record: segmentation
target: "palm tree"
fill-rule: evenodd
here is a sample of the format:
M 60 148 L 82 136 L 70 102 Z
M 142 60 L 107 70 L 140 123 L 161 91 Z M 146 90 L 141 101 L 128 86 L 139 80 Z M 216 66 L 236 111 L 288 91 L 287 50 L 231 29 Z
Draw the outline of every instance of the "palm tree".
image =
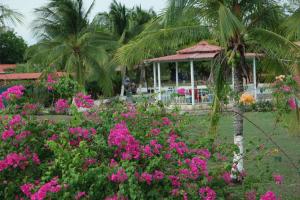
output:
M 20 23 L 22 18 L 23 18 L 23 15 L 18 12 L 11 9 L 7 6 L 1 3 L 0 6 L 0 30 L 3 30 L 7 25 L 7 23 L 14 23 L 12 24 Z
M 168 6 L 162 16 L 151 25 L 134 40 L 123 47 L 117 53 L 118 62 L 134 65 L 149 57 L 160 55 L 168 50 L 183 44 L 194 42 L 200 39 L 215 38 L 226 51 L 220 55 L 220 64 L 213 66 L 215 92 L 214 111 L 218 111 L 220 100 L 224 94 L 224 79 L 222 71 L 228 68 L 234 68 L 234 92 L 237 98 L 234 99 L 233 114 L 234 138 L 235 144 L 239 146 L 239 150 L 234 157 L 234 162 L 236 166 L 233 170 L 232 178 L 237 179 L 236 172 L 243 172 L 243 111 L 239 103 L 239 96 L 244 92 L 243 81 L 246 65 L 245 52 L 251 47 L 257 51 L 265 53 L 265 57 L 274 59 L 278 58 L 287 57 L 290 52 L 297 49 L 295 45 L 280 35 L 275 33 L 283 19 L 283 14 L 282 9 L 274 0 L 254 0 L 250 1 L 232 0 L 168 0 Z M 225 61 L 227 58 L 230 67 Z
M 84 11 L 83 4 L 83 0 L 52 0 L 45 6 L 40 8 L 35 11 L 39 17 L 34 22 L 34 29 L 36 34 L 41 40 L 40 42 L 28 50 L 27 55 L 32 63 L 44 63 L 57 69 L 64 70 L 75 75 L 76 80 L 83 86 L 84 86 L 88 78 L 93 78 L 100 81 L 99 83 L 105 93 L 110 93 L 112 88 L 111 75 L 107 64 L 113 51 L 117 47 L 117 43 L 110 34 L 106 33 L 97 26 L 89 22 L 89 16 L 95 3 L 93 2 L 88 9 Z
M 124 4 L 119 3 L 115 0 L 111 3 L 109 12 L 99 13 L 95 18 L 94 23 L 98 25 L 104 29 L 109 31 L 113 33 L 119 40 L 120 45 L 125 45 L 133 38 L 144 30 L 146 24 L 153 19 L 156 15 L 154 11 L 150 9 L 149 11 L 144 11 L 139 5 L 131 9 L 127 8 Z M 120 66 L 122 79 L 123 80 L 125 79 L 127 66 Z M 124 85 L 122 80 L 121 92 L 120 96 L 124 96 Z

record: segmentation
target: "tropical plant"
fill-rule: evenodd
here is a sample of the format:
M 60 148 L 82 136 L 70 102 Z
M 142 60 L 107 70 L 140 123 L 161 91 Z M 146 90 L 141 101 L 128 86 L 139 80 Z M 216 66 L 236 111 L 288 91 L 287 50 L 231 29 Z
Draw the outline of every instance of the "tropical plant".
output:
M 157 14 L 152 10 L 146 11 L 141 8 L 137 6 L 130 9 L 115 0 L 111 3 L 109 12 L 103 12 L 98 14 L 95 18 L 93 23 L 98 25 L 104 29 L 110 32 L 118 38 L 120 45 L 123 45 L 129 42 L 133 38 L 144 30 L 146 24 L 154 18 Z M 119 65 L 119 67 L 121 70 L 122 80 L 125 79 L 127 66 Z M 124 92 L 124 85 L 122 81 L 121 96 L 123 96 Z
M 272 0 L 239 1 L 235 0 L 169 0 L 168 7 L 160 18 L 153 23 L 134 40 L 121 48 L 118 52 L 116 57 L 120 62 L 129 65 L 134 65 L 149 57 L 162 54 L 168 50 L 173 49 L 181 45 L 196 41 L 200 39 L 209 38 L 216 39 L 224 49 L 225 53 L 221 53 L 218 64 L 212 67 L 215 74 L 214 79 L 214 87 L 216 91 L 214 106 L 214 111 L 217 113 L 219 101 L 224 95 L 224 76 L 221 72 L 229 68 L 234 69 L 234 92 L 236 97 L 234 101 L 233 113 L 234 121 L 234 132 L 235 142 L 240 148 L 240 152 L 236 153 L 234 159 L 237 166 L 237 171 L 242 172 L 243 170 L 243 111 L 239 102 L 239 96 L 244 93 L 243 80 L 245 75 L 246 60 L 245 53 L 249 49 L 264 53 L 266 58 L 278 59 L 287 58 L 287 54 L 292 55 L 291 51 L 296 51 L 297 47 L 281 35 L 275 33 L 283 19 L 282 9 L 279 4 Z
M 20 13 L 16 11 L 9 8 L 8 6 L 1 3 L 0 4 L 0 31 L 3 31 L 6 27 L 8 22 L 9 23 L 14 23 L 12 24 L 20 23 L 23 17 L 24 16 Z
M 94 0 L 87 10 L 84 9 L 83 4 L 83 0 L 52 0 L 45 6 L 40 8 L 35 11 L 38 16 L 34 23 L 34 28 L 36 35 L 42 39 L 39 43 L 30 48 L 27 55 L 32 63 L 43 63 L 49 66 L 54 67 L 58 70 L 64 70 L 73 74 L 80 85 L 84 86 L 87 80 L 91 81 L 96 80 L 106 94 L 111 93 L 112 87 L 111 78 L 112 74 L 108 67 L 108 62 L 111 54 L 117 46 L 117 43 L 110 34 L 106 33 L 93 24 L 89 22 L 89 17 L 94 5 Z

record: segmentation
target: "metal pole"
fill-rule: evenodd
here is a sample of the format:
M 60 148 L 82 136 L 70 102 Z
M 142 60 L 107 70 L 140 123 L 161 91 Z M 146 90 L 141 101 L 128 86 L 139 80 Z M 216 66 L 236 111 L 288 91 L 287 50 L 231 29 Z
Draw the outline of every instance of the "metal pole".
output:
M 192 60 L 190 63 L 190 69 L 191 73 L 190 71 L 191 75 L 191 85 L 192 91 L 191 89 L 192 93 L 192 104 L 194 107 L 195 103 L 195 96 L 194 81 L 194 64 Z
M 254 96 L 257 101 L 257 84 L 256 69 L 256 59 L 254 56 L 253 61 L 253 77 L 254 91 Z
M 153 86 L 154 90 L 154 93 L 156 93 L 157 84 L 156 71 L 156 64 L 157 63 L 153 62 L 153 74 L 154 82 Z
M 161 76 L 160 63 L 158 63 L 158 84 L 159 96 L 159 100 L 162 100 L 161 91 Z
M 178 68 L 178 62 L 176 62 L 176 88 L 177 90 L 179 86 L 179 82 L 178 71 L 179 73 Z

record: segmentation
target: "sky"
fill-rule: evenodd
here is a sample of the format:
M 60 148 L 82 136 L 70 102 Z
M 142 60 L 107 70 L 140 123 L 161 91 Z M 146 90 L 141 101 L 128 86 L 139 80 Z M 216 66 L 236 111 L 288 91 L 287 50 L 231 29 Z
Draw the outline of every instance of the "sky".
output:
M 0 2 L 21 13 L 24 15 L 23 23 L 12 27 L 18 35 L 22 36 L 26 42 L 30 45 L 36 43 L 36 37 L 35 39 L 31 30 L 32 22 L 35 17 L 34 12 L 33 14 L 34 9 L 42 6 L 46 4 L 49 0 L 0 0 Z M 166 0 L 116 0 L 126 5 L 129 9 L 135 5 L 141 5 L 143 9 L 147 9 L 153 8 L 156 12 L 160 12 L 165 6 Z M 101 12 L 108 11 L 110 3 L 114 0 L 96 0 L 96 2 L 91 16 L 95 16 L 96 13 Z M 86 8 L 91 4 L 92 0 L 84 0 Z

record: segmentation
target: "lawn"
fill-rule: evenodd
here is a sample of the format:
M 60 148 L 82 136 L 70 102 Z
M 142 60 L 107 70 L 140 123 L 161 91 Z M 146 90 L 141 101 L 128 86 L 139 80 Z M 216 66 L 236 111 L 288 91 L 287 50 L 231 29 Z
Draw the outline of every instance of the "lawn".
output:
M 282 195 L 282 199 L 292 199 L 290 200 L 300 199 L 300 173 L 289 163 L 287 158 L 282 153 L 268 154 L 263 157 L 260 165 L 258 165 L 254 158 L 257 158 L 252 150 L 257 146 L 263 146 L 271 151 L 276 151 L 277 149 L 260 131 L 247 121 L 244 122 L 245 128 L 244 132 L 245 142 L 245 147 L 246 151 L 250 151 L 247 156 L 245 160 L 245 166 L 247 173 L 258 173 L 263 175 L 264 171 L 269 165 L 271 172 L 282 174 L 284 177 L 284 184 L 278 187 L 273 184 L 271 179 L 262 184 L 268 185 L 269 188 L 278 192 Z M 269 134 L 292 159 L 299 168 L 300 164 L 300 130 L 297 131 L 299 135 L 292 134 L 286 129 L 282 127 L 282 124 L 278 124 L 276 129 L 274 126 L 275 117 L 273 113 L 247 113 L 246 116 L 257 125 Z M 220 125 L 218 129 L 218 139 L 229 143 L 233 143 L 233 134 L 232 117 L 229 115 L 223 115 L 220 121 Z M 191 135 L 192 140 L 202 136 L 208 129 L 208 120 L 207 116 L 197 116 L 193 117 L 188 131 Z M 252 146 L 252 140 L 256 144 Z

